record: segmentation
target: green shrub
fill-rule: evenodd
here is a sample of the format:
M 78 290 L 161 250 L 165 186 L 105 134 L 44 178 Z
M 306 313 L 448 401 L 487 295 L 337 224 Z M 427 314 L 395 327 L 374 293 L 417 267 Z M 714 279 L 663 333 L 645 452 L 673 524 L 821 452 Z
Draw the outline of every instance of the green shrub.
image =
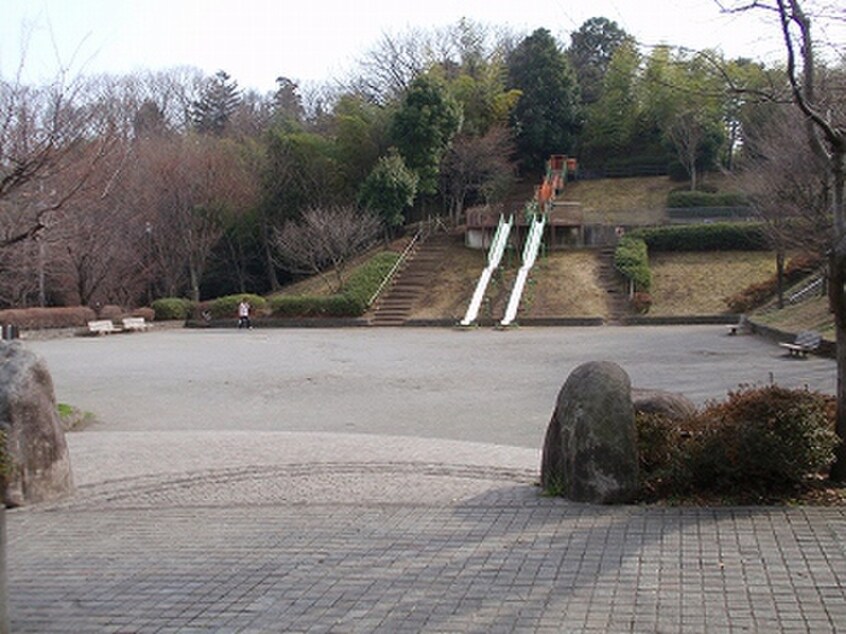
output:
M 744 497 L 768 495 L 788 490 L 804 481 L 808 476 L 822 472 L 830 466 L 838 440 L 833 430 L 833 398 L 814 392 L 770 386 L 761 388 L 743 388 L 731 393 L 725 402 L 710 405 L 693 419 L 675 423 L 653 416 L 639 416 L 637 422 L 643 487 L 644 493 L 666 497 L 706 493 L 725 494 Z
M 647 245 L 644 240 L 629 234 L 621 238 L 615 251 L 614 260 L 616 269 L 626 278 L 634 283 L 635 290 L 639 291 L 648 292 L 651 286 L 651 271 L 649 267 Z
M 719 193 L 715 193 L 704 191 L 686 191 L 672 191 L 668 193 L 667 200 L 667 208 L 715 207 L 737 207 L 748 206 L 748 201 L 743 194 L 727 192 Z
M 743 251 L 768 250 L 770 247 L 761 225 L 756 223 L 712 223 L 706 224 L 667 226 L 636 230 L 629 235 L 643 239 L 652 252 L 702 251 Z
M 354 270 L 344 284 L 340 292 L 329 296 L 294 296 L 286 295 L 274 297 L 270 301 L 270 311 L 273 316 L 282 317 L 354 317 L 362 315 L 368 309 L 368 302 L 397 261 L 399 255 L 394 252 L 382 252 L 369 259 L 366 263 Z
M 193 301 L 183 298 L 179 298 L 172 297 L 168 298 L 161 298 L 154 301 L 151 306 L 155 314 L 156 321 L 175 320 L 184 320 L 188 318 L 191 313 L 193 305 Z
M 328 296 L 295 296 L 291 295 L 274 297 L 270 301 L 271 315 L 278 317 L 337 317 L 360 316 L 366 308 L 350 296 L 342 294 L 335 294 Z
M 14 462 L 11 455 L 8 450 L 8 428 L 5 424 L 0 426 L 0 483 L 5 489 L 5 484 L 8 479 L 14 472 Z
M 386 251 L 377 254 L 353 272 L 342 288 L 342 293 L 349 296 L 366 308 L 369 301 L 387 275 L 399 259 L 399 253 Z
M 235 294 L 217 298 L 208 303 L 207 309 L 214 319 L 219 319 L 236 318 L 238 315 L 238 306 L 244 298 L 250 305 L 254 313 L 261 313 L 267 306 L 267 300 L 263 297 L 253 294 Z

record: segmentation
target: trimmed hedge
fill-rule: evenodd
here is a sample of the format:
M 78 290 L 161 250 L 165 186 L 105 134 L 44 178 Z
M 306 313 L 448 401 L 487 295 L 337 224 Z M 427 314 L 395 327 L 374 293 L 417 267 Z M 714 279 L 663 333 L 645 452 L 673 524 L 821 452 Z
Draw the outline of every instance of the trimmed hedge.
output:
M 651 271 L 649 267 L 647 243 L 642 239 L 630 234 L 621 238 L 615 251 L 614 258 L 615 267 L 623 276 L 633 282 L 636 291 L 643 292 L 649 292 L 651 285 Z
M 727 192 L 719 193 L 715 193 L 704 191 L 670 191 L 667 196 L 667 208 L 674 208 L 707 207 L 737 207 L 748 206 L 749 202 L 743 194 Z
M 271 315 L 281 317 L 356 317 L 361 315 L 368 309 L 368 302 L 397 261 L 400 256 L 394 252 L 380 252 L 352 272 L 339 293 L 328 296 L 297 296 L 285 295 L 271 298 L 270 303 Z
M 397 252 L 385 251 L 377 254 L 366 263 L 355 270 L 344 285 L 342 293 L 351 297 L 367 308 L 367 303 L 396 263 L 400 257 Z
M 208 309 L 214 319 L 219 319 L 234 318 L 238 316 L 238 307 L 242 300 L 246 299 L 256 314 L 265 310 L 267 306 L 267 300 L 263 297 L 253 294 L 235 294 L 217 298 L 209 303 Z
M 155 314 L 156 321 L 177 320 L 186 320 L 190 315 L 193 308 L 193 301 L 183 298 L 169 297 L 171 298 L 161 298 L 153 301 L 151 306 Z
M 12 324 L 23 330 L 34 330 L 56 328 L 72 328 L 85 326 L 88 321 L 98 319 L 95 311 L 89 307 L 78 306 L 74 307 L 40 307 L 21 309 L 9 309 L 0 311 L 0 324 Z
M 644 240 L 651 251 L 658 252 L 689 251 L 744 251 L 769 250 L 770 248 L 762 225 L 757 223 L 712 223 L 691 225 L 667 226 L 634 230 L 629 235 Z
M 271 315 L 278 317 L 336 317 L 359 316 L 364 312 L 365 307 L 350 296 L 343 294 L 336 294 L 328 296 L 308 296 L 296 295 L 278 296 L 270 299 Z

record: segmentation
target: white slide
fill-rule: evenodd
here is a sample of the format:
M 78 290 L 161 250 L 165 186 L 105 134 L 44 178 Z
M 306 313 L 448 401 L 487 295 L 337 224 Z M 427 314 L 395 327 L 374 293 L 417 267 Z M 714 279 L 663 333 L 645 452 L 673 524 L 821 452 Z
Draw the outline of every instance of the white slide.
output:
M 460 323 L 463 326 L 468 326 L 476 321 L 485 293 L 488 284 L 494 271 L 499 265 L 503 255 L 513 223 L 513 214 L 507 221 L 501 214 L 498 226 L 488 252 L 488 262 L 480 277 L 465 316 Z
M 505 315 L 500 324 L 506 326 L 510 325 L 516 317 L 519 305 L 530 269 L 534 266 L 542 239 L 545 222 L 545 215 L 534 215 L 532 223 L 523 252 L 522 261 L 506 310 Z

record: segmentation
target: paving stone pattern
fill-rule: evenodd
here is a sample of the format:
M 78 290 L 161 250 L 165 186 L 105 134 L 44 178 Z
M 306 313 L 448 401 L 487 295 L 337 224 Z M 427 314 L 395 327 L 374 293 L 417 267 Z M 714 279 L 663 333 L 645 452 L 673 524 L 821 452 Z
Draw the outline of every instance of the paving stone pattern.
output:
M 191 504 L 190 493 L 169 500 L 141 495 L 136 506 L 120 494 L 113 499 L 85 490 L 76 503 L 11 513 L 10 576 L 10 609 L 13 632 L 745 632 L 834 632 L 846 630 L 846 513 L 840 508 L 734 508 L 718 509 L 591 506 L 543 497 L 520 473 L 471 472 L 429 475 L 424 467 L 419 478 L 462 498 L 451 503 L 423 503 L 394 488 L 392 502 L 322 501 L 233 505 L 225 497 L 216 503 L 202 494 Z M 362 465 L 357 474 L 381 480 L 386 465 Z M 471 496 L 462 491 L 461 480 L 484 482 Z
M 830 360 L 785 361 L 776 346 L 748 337 L 725 337 L 724 328 L 562 329 L 455 333 L 393 328 L 356 331 L 168 332 L 111 338 L 45 341 L 31 344 L 47 357 L 60 399 L 98 414 L 99 424 L 67 436 L 78 494 L 66 502 L 7 511 L 9 616 L 13 633 L 269 632 L 549 632 L 709 633 L 714 632 L 846 632 L 846 508 L 693 508 L 584 505 L 542 496 L 537 487 L 541 439 L 559 389 L 571 368 L 586 360 L 619 359 L 637 385 L 678 390 L 701 402 L 743 382 L 775 382 L 833 390 L 835 368 Z

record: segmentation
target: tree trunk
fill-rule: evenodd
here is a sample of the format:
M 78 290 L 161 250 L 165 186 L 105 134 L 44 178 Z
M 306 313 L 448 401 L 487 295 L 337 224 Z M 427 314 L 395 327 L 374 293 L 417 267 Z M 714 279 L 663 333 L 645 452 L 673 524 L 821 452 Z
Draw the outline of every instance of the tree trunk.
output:
M 844 202 L 844 144 L 840 138 L 841 144 L 834 144 L 834 151 L 831 159 L 832 173 L 834 184 L 833 205 L 836 240 L 830 259 L 830 280 L 829 291 L 830 303 L 834 313 L 837 348 L 836 352 L 837 368 L 837 411 L 835 431 L 841 442 L 836 449 L 834 463 L 831 469 L 830 479 L 839 482 L 846 482 L 846 285 L 846 232 L 843 227 L 846 222 L 846 209 Z
M 783 249 L 779 248 L 776 253 L 777 277 L 777 307 L 781 310 L 784 306 L 784 280 L 785 258 L 785 254 Z
M 846 481 L 846 442 L 842 442 L 846 435 L 846 374 L 846 304 L 846 291 L 843 286 L 846 281 L 846 254 L 839 254 L 835 252 L 831 255 L 830 264 L 830 280 L 829 291 L 831 307 L 834 313 L 837 349 L 836 354 L 837 376 L 837 410 L 835 430 L 841 442 L 835 451 L 835 461 L 831 468 L 830 479 L 840 482 Z
M 190 281 L 191 299 L 198 304 L 200 300 L 199 277 L 199 273 L 193 263 L 189 263 L 189 275 Z

